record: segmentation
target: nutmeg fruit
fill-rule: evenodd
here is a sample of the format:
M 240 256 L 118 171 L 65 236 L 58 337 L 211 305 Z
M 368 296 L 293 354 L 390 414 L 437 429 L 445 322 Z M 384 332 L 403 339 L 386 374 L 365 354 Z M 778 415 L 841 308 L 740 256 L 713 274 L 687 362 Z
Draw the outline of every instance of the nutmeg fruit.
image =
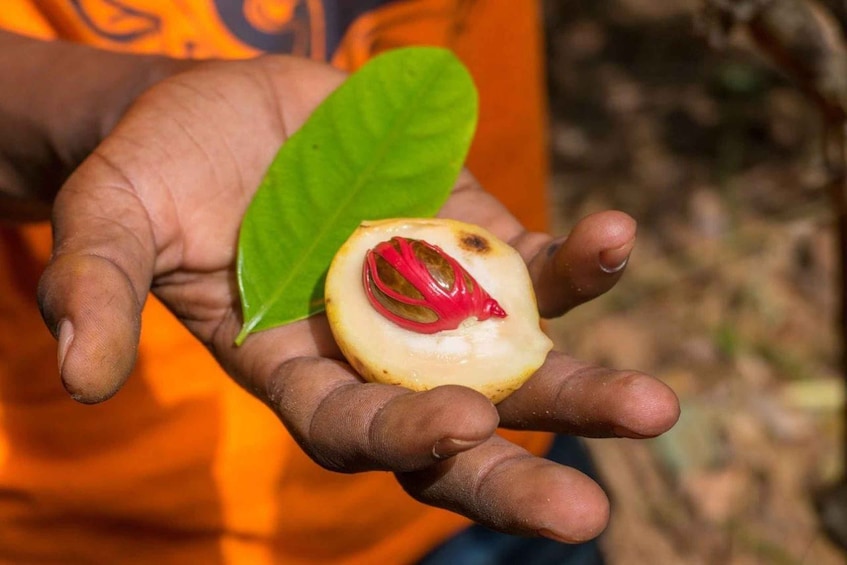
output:
M 394 219 L 362 223 L 334 256 L 326 278 L 325 297 L 327 316 L 335 339 L 350 364 L 368 381 L 400 385 L 415 390 L 427 390 L 447 383 L 471 387 L 497 403 L 519 388 L 543 363 L 553 344 L 541 329 L 535 296 L 525 263 L 516 250 L 481 227 L 449 219 Z

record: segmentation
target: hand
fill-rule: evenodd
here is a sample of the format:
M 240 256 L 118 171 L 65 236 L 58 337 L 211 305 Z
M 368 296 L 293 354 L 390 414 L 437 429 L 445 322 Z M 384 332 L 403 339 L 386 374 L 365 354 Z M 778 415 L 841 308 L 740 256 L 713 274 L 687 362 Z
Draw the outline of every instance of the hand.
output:
M 476 392 L 454 385 L 418 394 L 395 386 L 364 384 L 341 357 L 322 316 L 251 335 L 240 348 L 232 344 L 241 324 L 235 273 L 236 239 L 241 218 L 276 148 L 345 77 L 320 64 L 286 57 L 268 57 L 251 61 L 203 64 L 163 81 L 140 97 L 97 150 L 75 171 L 57 195 L 54 208 L 55 253 L 38 289 L 45 321 L 59 340 L 60 373 L 68 392 L 81 402 L 104 401 L 120 388 L 133 366 L 140 329 L 140 311 L 151 290 L 212 353 L 230 375 L 275 411 L 306 452 L 324 467 L 345 472 L 379 469 L 393 471 L 409 493 L 423 502 L 449 508 L 494 528 L 517 533 L 537 533 L 573 542 L 591 538 L 605 526 L 609 505 L 599 486 L 578 472 L 535 457 L 494 435 L 498 425 L 590 435 L 652 436 L 667 430 L 679 415 L 676 397 L 666 386 L 643 374 L 601 370 L 555 352 L 522 389 L 496 407 Z M 528 233 L 465 173 L 442 214 L 483 225 L 515 245 L 529 261 L 544 316 L 556 316 L 612 287 L 634 241 L 634 221 L 614 211 L 588 217 L 558 246 L 546 235 Z

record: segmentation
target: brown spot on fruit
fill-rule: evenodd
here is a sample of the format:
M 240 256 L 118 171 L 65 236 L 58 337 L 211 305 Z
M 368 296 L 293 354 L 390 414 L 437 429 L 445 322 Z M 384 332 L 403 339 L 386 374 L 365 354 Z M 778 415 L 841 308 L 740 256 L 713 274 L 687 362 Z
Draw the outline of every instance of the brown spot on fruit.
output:
M 468 232 L 461 232 L 459 235 L 459 240 L 460 246 L 464 249 L 481 255 L 486 254 L 492 249 L 487 239 L 480 234 Z

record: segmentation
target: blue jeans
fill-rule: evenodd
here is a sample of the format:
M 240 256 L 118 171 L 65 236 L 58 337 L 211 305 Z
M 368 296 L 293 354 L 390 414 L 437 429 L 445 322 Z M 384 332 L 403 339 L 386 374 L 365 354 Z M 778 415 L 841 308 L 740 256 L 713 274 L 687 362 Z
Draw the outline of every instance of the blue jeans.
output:
M 565 544 L 544 538 L 514 536 L 500 533 L 478 525 L 474 525 L 453 537 L 434 550 L 420 561 L 417 565 L 510 565 L 515 564 L 538 565 L 602 565 L 604 561 L 596 540 L 576 545 Z M 557 436 L 546 458 L 580 470 L 596 479 L 596 474 L 587 451 L 579 439 L 569 436 Z

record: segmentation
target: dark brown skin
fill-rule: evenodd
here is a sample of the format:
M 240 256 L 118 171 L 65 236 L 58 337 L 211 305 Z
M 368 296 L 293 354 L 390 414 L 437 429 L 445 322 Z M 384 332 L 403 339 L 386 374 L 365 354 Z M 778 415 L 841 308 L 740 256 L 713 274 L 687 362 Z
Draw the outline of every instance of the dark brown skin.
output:
M 151 290 L 214 355 L 233 378 L 272 408 L 305 451 L 323 466 L 347 473 L 376 469 L 392 471 L 411 496 L 431 505 L 446 507 L 499 530 L 580 542 L 596 536 L 608 523 L 608 500 L 598 485 L 579 472 L 536 457 L 494 435 L 499 426 L 598 436 L 650 437 L 666 431 L 677 421 L 679 407 L 674 393 L 657 379 L 631 371 L 611 371 L 554 352 L 526 386 L 495 408 L 483 395 L 455 385 L 418 394 L 390 385 L 364 384 L 342 359 L 322 316 L 250 336 L 240 348 L 232 343 L 242 324 L 235 280 L 235 242 L 240 219 L 276 149 L 345 76 L 321 64 L 279 56 L 240 62 L 191 64 L 111 54 L 107 76 L 82 71 L 72 78 L 62 73 L 71 68 L 98 68 L 103 53 L 35 42 L 2 33 L 0 37 L 0 74 L 17 78 L 0 83 L 0 130 L 7 132 L 0 148 L 0 195 L 19 204 L 1 207 L 7 218 L 26 219 L 50 209 L 56 236 L 55 254 L 41 282 L 38 295 L 46 322 L 57 337 L 62 380 L 71 396 L 84 403 L 105 401 L 121 387 L 134 364 L 142 305 Z M 623 213 L 605 212 L 584 219 L 558 247 L 548 234 L 529 233 L 465 172 L 441 215 L 481 225 L 518 248 L 530 265 L 543 315 L 555 316 L 612 288 L 635 241 L 635 222 Z M 64 100 L 23 104 L 15 88 L 19 78 Z M 121 74 L 145 77 L 151 88 L 141 95 L 139 80 L 126 87 Z M 11 120 L 28 118 L 36 127 L 11 128 Z M 58 69 L 48 63 L 55 54 L 68 57 Z M 79 108 L 79 112 L 59 112 L 54 107 Z M 90 92 L 100 93 L 95 105 L 88 98 Z M 40 170 L 53 171 L 47 184 Z M 60 88 L 72 79 L 79 87 Z M 13 48 L 17 57 L 3 55 Z

